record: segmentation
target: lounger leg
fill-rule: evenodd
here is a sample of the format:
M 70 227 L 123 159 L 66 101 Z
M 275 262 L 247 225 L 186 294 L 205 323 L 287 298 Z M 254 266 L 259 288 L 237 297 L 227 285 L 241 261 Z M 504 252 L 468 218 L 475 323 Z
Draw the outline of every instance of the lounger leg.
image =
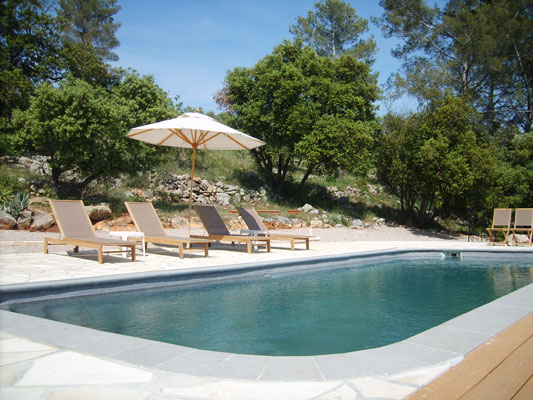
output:
M 209 243 L 205 243 L 204 245 L 204 249 L 205 257 L 208 257 L 208 253 Z
M 270 252 L 271 248 L 271 243 L 269 239 L 267 242 L 267 252 Z
M 310 240 L 308 237 L 306 240 L 306 249 L 309 250 L 310 248 Z
M 103 264 L 103 253 L 102 246 L 99 246 L 98 251 L 98 260 L 99 264 Z M 77 249 L 77 246 L 76 247 Z
M 73 253 L 78 253 L 79 251 L 79 246 L 75 246 L 73 251 L 75 252 Z
M 252 245 L 251 241 L 248 241 L 247 244 L 247 251 L 250 255 L 252 252 Z
M 136 260 L 136 247 L 134 246 L 131 247 L 131 252 L 132 262 L 135 262 Z
M 48 241 L 46 238 L 44 241 L 44 254 L 48 254 Z
M 184 258 L 184 254 L 183 243 L 179 243 L 178 245 L 179 251 L 179 258 L 182 259 Z
M 294 251 L 295 250 L 295 246 L 294 239 L 292 239 L 290 240 L 291 246 L 291 251 Z

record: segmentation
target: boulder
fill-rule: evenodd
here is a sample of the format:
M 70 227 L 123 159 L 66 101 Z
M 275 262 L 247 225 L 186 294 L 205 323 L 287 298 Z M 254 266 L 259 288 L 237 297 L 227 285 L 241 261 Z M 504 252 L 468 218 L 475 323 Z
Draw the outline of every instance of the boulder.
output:
M 301 211 L 306 212 L 311 212 L 315 210 L 315 208 L 309 204 L 306 204 L 298 209 Z M 316 214 L 318 214 L 318 210 L 315 211 L 317 211 Z
M 33 214 L 32 222 L 30 228 L 31 231 L 43 231 L 51 227 L 55 224 L 55 220 L 52 214 L 39 211 Z
M 313 228 L 318 228 L 323 226 L 325 224 L 319 219 L 314 219 L 310 222 L 310 226 Z
M 6 212 L 2 210 L 0 210 L 0 229 L 3 230 L 8 230 L 13 229 L 17 226 L 17 221 L 10 215 Z
M 17 219 L 17 223 L 18 229 L 29 229 L 31 226 L 32 216 L 32 212 L 28 210 L 24 210 L 18 217 Z
M 183 217 L 175 216 L 176 217 L 172 217 L 169 222 L 171 227 L 175 229 L 180 228 L 184 228 L 188 226 L 188 219 Z
M 231 199 L 229 195 L 225 193 L 217 193 L 216 196 L 216 202 L 221 205 L 224 206 L 228 206 L 230 205 L 230 201 Z
M 353 229 L 357 229 L 364 228 L 365 226 L 363 221 L 359 219 L 355 219 L 351 221 L 350 228 Z
M 102 205 L 92 206 L 86 206 L 85 209 L 86 212 L 93 224 L 100 221 L 108 219 L 110 219 L 113 217 L 111 209 L 106 205 L 104 204 L 100 204 Z

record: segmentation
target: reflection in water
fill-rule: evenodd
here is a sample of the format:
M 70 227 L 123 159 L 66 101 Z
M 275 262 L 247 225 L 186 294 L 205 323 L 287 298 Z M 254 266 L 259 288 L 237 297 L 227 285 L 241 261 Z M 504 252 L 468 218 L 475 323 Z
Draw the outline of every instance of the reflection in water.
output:
M 533 282 L 533 265 L 526 263 L 494 263 L 454 260 L 421 260 L 414 262 L 396 262 L 360 267 L 286 275 L 266 276 L 251 280 L 228 283 L 220 283 L 191 288 L 171 288 L 70 299 L 15 306 L 14 311 L 103 330 L 204 349 L 240 353 L 274 355 L 305 355 L 338 353 L 381 346 L 402 340 L 450 319 Z

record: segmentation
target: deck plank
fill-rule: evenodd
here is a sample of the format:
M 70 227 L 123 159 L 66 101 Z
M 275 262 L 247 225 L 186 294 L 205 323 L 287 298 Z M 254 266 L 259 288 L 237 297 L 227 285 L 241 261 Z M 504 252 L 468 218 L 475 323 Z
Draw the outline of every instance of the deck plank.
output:
M 520 390 L 533 374 L 533 336 L 513 352 L 489 374 L 480 382 L 461 398 L 461 400 L 490 399 L 510 399 L 520 391 Z
M 528 381 L 513 398 L 513 400 L 531 400 L 533 397 L 533 377 L 531 377 Z
M 408 400 L 418 400 L 425 399 L 440 400 L 459 399 L 467 393 L 478 384 L 501 364 L 505 359 L 533 336 L 533 313 L 531 313 L 480 346 L 467 355 L 464 360 L 449 370 L 438 378 L 410 396 Z

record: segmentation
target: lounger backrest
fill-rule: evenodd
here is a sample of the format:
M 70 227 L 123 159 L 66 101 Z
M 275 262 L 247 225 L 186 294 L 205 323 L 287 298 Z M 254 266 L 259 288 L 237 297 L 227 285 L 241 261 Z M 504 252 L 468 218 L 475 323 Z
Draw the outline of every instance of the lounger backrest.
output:
M 209 235 L 231 235 L 224 222 L 216 210 L 214 206 L 194 206 L 196 212 L 200 218 L 205 228 Z
M 130 215 L 131 216 L 138 231 L 143 232 L 147 236 L 165 236 L 166 233 L 156 212 L 151 202 L 124 202 Z
M 495 208 L 494 210 L 493 219 L 493 223 L 492 227 L 510 227 L 511 223 L 511 219 L 512 209 L 508 208 Z
M 533 227 L 533 208 L 517 208 L 515 214 L 514 228 L 523 227 Z
M 263 222 L 261 218 L 257 213 L 254 208 L 237 207 L 238 212 L 242 217 L 250 230 L 261 231 L 267 231 L 267 229 Z
M 53 212 L 57 224 L 64 239 L 65 238 L 85 238 L 96 237 L 90 220 L 84 208 L 83 202 L 80 200 L 51 200 L 50 198 L 49 203 Z

